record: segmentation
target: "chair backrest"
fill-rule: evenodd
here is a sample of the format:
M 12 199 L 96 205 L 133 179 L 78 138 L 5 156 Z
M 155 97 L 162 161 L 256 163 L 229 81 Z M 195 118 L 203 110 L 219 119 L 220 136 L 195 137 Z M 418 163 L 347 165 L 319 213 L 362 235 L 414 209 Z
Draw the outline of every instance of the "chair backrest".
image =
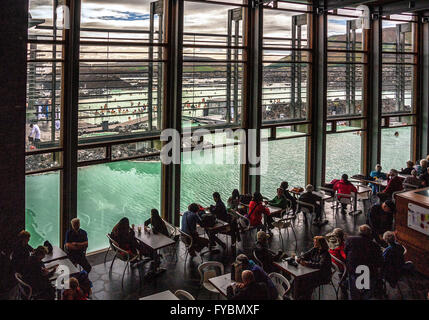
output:
M 297 200 L 297 204 L 299 204 L 299 207 L 301 211 L 305 213 L 309 213 L 310 214 L 315 212 L 315 206 L 309 203 L 303 201 Z M 310 209 L 311 207 L 311 211 L 310 213 Z
M 403 187 L 407 190 L 414 190 L 420 187 L 412 184 L 404 183 L 403 182 Z
M 176 290 L 174 294 L 180 299 L 182 297 L 186 299 L 187 300 L 196 300 L 190 293 L 184 290 Z
M 335 271 L 341 274 L 345 273 L 347 272 L 347 268 L 345 263 L 336 257 L 331 254 L 330 253 L 331 258 L 337 263 L 331 263 L 332 267 L 336 270 Z M 342 272 L 339 267 L 338 265 L 339 263 L 342 267 L 344 271 Z
M 401 245 L 402 246 L 404 250 L 403 255 L 405 256 L 407 254 L 407 250 L 405 246 Z
M 176 227 L 172 225 L 168 222 L 166 220 L 162 219 L 164 222 L 166 226 L 168 232 L 171 238 L 173 238 L 179 234 L 179 229 Z
M 290 291 L 291 286 L 288 280 L 282 275 L 278 273 L 274 272 L 273 272 L 268 275 L 276 287 L 276 288 L 278 292 L 278 299 L 283 301 L 283 297 Z
M 123 249 L 119 247 L 119 245 L 116 241 L 112 239 L 110 234 L 107 234 L 107 236 L 109 240 L 110 245 L 113 251 L 116 253 L 116 257 L 117 257 L 121 260 L 127 261 L 128 260 L 131 258 L 129 253 Z
M 179 229 L 178 230 L 179 232 L 181 236 L 182 236 L 188 240 L 188 243 L 185 243 L 185 246 L 188 248 L 192 247 L 193 242 L 193 238 L 188 234 Z
M 23 281 L 22 276 L 20 273 L 15 273 L 15 277 L 18 282 L 18 289 L 21 296 L 25 297 L 26 300 L 30 300 L 32 296 L 32 288 L 30 285 Z
M 254 258 L 256 263 L 263 268 L 264 267 L 262 261 L 258 258 L 256 254 L 256 250 L 254 249 L 252 253 L 253 253 L 253 258 Z
M 242 227 L 244 230 L 245 231 L 249 230 L 251 227 L 250 220 L 246 217 L 238 212 L 237 210 L 233 210 L 234 213 L 240 218 L 238 222 Z
M 200 277 L 201 283 L 206 282 L 211 278 L 224 274 L 224 266 L 221 262 L 215 261 L 209 261 L 207 262 L 201 263 L 198 267 L 198 271 L 200 275 Z M 216 271 L 216 268 L 217 269 L 221 270 L 220 271 L 219 275 Z
M 336 195 L 336 199 L 341 203 L 346 204 L 351 204 L 352 202 L 352 198 L 356 195 L 350 194 L 346 194 L 338 193 L 337 191 Z

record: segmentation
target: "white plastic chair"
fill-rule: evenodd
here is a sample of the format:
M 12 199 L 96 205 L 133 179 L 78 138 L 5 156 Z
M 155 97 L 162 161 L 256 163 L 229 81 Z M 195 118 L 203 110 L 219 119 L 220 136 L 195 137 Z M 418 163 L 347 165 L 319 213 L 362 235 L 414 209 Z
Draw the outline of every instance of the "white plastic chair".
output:
M 331 277 L 331 282 L 334 288 L 336 295 L 337 301 L 340 288 L 341 283 L 342 283 L 347 275 L 347 268 L 345 263 L 337 258 L 331 254 L 330 254 L 332 261 L 333 259 L 336 263 L 332 262 L 332 267 L 334 268 L 335 272 L 339 277 L 338 285 L 336 287 L 334 284 Z M 343 271 L 342 272 L 340 268 L 337 264 L 337 263 L 340 264 L 342 267 Z
M 186 263 L 189 253 L 189 249 L 192 247 L 193 243 L 193 237 L 179 229 L 178 230 L 181 236 L 182 237 L 188 240 L 186 242 L 182 240 L 185 246 L 185 256 L 184 265 L 184 269 L 186 269 Z M 200 254 L 196 252 L 196 254 L 200 257 L 201 261 L 202 262 L 204 262 Z
M 224 274 L 224 266 L 221 262 L 215 261 L 209 261 L 203 263 L 198 266 L 198 271 L 200 275 L 200 282 L 201 288 L 204 288 L 210 292 L 210 296 L 212 292 L 213 293 L 220 295 L 220 294 L 216 288 L 208 281 L 211 278 L 216 277 Z M 219 273 L 215 271 L 218 269 Z
M 294 235 L 295 241 L 295 251 L 297 251 L 297 239 L 294 227 L 291 221 L 292 219 L 293 221 L 294 217 L 285 217 L 287 218 L 277 219 L 279 220 L 274 219 L 273 226 L 278 229 L 279 235 L 279 239 L 281 243 L 282 249 L 284 249 L 284 246 L 282 233 L 282 229 L 286 229 L 287 233 L 289 239 L 289 228 L 291 228 Z
M 297 204 L 299 205 L 299 209 L 307 219 L 307 220 L 310 223 L 309 230 L 312 236 L 313 236 L 313 233 L 311 229 L 315 215 L 316 215 L 315 208 L 315 206 L 309 203 L 303 201 L 297 200 Z
M 24 281 L 21 274 L 19 273 L 15 273 L 15 277 L 18 282 L 18 289 L 19 299 L 25 298 L 23 299 L 25 300 L 31 300 L 32 296 L 32 287 Z
M 277 300 L 284 300 L 284 298 L 289 292 L 291 288 L 291 286 L 288 280 L 282 275 L 278 273 L 274 272 L 273 272 L 268 275 L 274 284 L 278 292 L 278 296 Z
M 162 219 L 164 222 L 171 239 L 172 239 L 175 241 L 175 245 L 173 246 L 169 246 L 168 245 L 167 250 L 171 251 L 170 254 L 170 255 L 175 257 L 175 262 L 179 261 L 178 260 L 178 249 L 180 234 L 180 229 L 172 225 L 168 222 L 166 220 Z
M 254 258 L 256 263 L 261 267 L 263 268 L 264 267 L 262 261 L 258 258 L 256 254 L 256 250 L 253 250 L 252 255 L 253 253 L 253 258 Z
M 184 290 L 176 290 L 174 294 L 180 299 L 182 297 L 186 299 L 184 300 L 196 300 L 190 293 Z

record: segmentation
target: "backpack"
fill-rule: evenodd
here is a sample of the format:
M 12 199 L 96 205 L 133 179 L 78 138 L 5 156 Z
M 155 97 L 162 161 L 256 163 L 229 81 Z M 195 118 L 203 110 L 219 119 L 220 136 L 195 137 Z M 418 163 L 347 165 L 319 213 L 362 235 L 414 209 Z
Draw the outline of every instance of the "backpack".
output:
M 216 216 L 210 213 L 205 213 L 201 215 L 201 224 L 200 222 L 201 227 L 205 228 L 209 228 L 214 226 L 216 223 Z

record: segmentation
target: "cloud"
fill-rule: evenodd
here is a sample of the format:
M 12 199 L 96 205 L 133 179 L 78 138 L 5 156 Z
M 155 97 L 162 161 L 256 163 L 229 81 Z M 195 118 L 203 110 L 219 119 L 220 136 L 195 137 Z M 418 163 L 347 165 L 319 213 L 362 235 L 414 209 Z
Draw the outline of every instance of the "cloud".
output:
M 120 11 L 111 11 L 116 15 L 104 16 L 98 17 L 99 19 L 104 20 L 110 20 L 127 21 L 146 20 L 150 19 L 150 14 L 141 14 L 134 12 L 124 11 L 126 12 Z

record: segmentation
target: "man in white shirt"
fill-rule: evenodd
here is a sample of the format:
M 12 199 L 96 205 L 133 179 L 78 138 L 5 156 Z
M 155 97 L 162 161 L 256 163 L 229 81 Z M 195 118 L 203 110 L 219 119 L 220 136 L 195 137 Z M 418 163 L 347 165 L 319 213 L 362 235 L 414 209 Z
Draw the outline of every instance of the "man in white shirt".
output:
M 34 143 L 35 146 L 38 147 L 40 140 L 41 133 L 40 130 L 39 126 L 36 124 L 30 124 L 31 132 L 29 136 L 29 142 L 34 141 Z M 34 136 L 34 140 L 33 139 L 33 134 Z

